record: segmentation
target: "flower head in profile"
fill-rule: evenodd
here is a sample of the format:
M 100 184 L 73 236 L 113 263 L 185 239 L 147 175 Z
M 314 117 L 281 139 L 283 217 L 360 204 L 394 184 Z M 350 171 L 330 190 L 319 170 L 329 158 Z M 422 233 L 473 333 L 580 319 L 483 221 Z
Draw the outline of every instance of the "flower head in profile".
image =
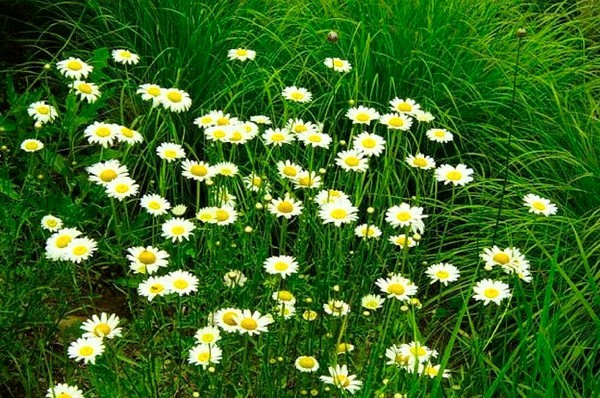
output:
M 118 327 L 119 321 L 119 317 L 114 314 L 109 315 L 106 313 L 102 312 L 99 318 L 98 315 L 93 315 L 92 318 L 87 320 L 82 324 L 81 329 L 85 331 L 82 337 L 94 337 L 112 339 L 112 338 L 121 336 L 121 332 L 122 328 Z
M 493 302 L 499 306 L 502 300 L 511 296 L 510 291 L 508 285 L 500 281 L 496 281 L 489 279 L 485 279 L 478 282 L 473 288 L 475 294 L 474 294 L 473 298 L 478 301 L 482 301 L 487 306 L 491 302 Z
M 430 112 L 428 112 L 420 110 L 416 110 L 413 115 L 418 122 L 423 123 L 429 123 L 436 119 L 435 118 Z
M 326 189 L 321 191 L 315 196 L 314 200 L 320 207 L 326 204 L 335 202 L 339 200 L 345 200 L 349 201 L 349 196 L 342 191 L 333 189 Z
M 242 287 L 247 281 L 247 277 L 239 270 L 229 270 L 223 277 L 223 281 L 226 287 L 232 288 L 237 286 Z
M 250 119 L 251 121 L 258 124 L 271 125 L 271 120 L 268 116 L 262 115 L 253 115 L 255 116 L 251 116 Z
M 36 152 L 44 148 L 44 144 L 40 141 L 36 139 L 26 139 L 21 143 L 20 148 L 26 152 Z
M 230 49 L 228 52 L 228 58 L 231 60 L 240 60 L 238 61 L 254 60 L 256 55 L 256 52 L 252 50 L 242 48 L 239 48 L 235 49 Z
M 389 241 L 396 246 L 398 246 L 404 249 L 405 248 L 409 248 L 414 247 L 418 245 L 418 242 L 412 237 L 408 236 L 405 234 L 400 234 L 398 235 L 394 235 L 389 237 Z
M 124 49 L 116 49 L 112 51 L 112 57 L 115 62 L 128 65 L 137 65 L 140 59 L 139 55 L 133 53 L 128 50 Z
M 542 214 L 547 217 L 550 215 L 555 215 L 558 209 L 556 205 L 551 203 L 548 199 L 543 198 L 535 194 L 529 193 L 523 197 L 524 203 L 523 205 L 529 208 L 529 212 L 537 214 Z
M 438 167 L 435 171 L 435 177 L 437 181 L 444 182 L 444 185 L 451 183 L 455 186 L 459 185 L 463 186 L 469 182 L 474 181 L 472 175 L 474 171 L 463 164 L 459 164 L 455 167 L 451 166 L 447 164 L 445 164 Z
M 99 88 L 96 84 L 83 81 L 77 80 L 72 83 L 68 86 L 79 96 L 81 101 L 85 100 L 89 103 L 94 103 L 101 95 Z
M 49 123 L 53 122 L 58 115 L 57 111 L 55 107 L 48 104 L 44 101 L 40 101 L 30 104 L 28 109 L 28 113 L 36 122 L 45 123 Z
M 312 94 L 304 88 L 294 86 L 290 86 L 285 88 L 282 92 L 282 96 L 286 99 L 293 102 L 306 103 L 312 101 Z
M 101 338 L 95 337 L 83 337 L 71 343 L 68 349 L 68 354 L 69 358 L 73 358 L 77 361 L 83 361 L 85 364 L 90 363 L 95 364 L 96 358 L 104 352 L 105 348 Z
M 282 178 L 291 179 L 295 179 L 303 171 L 302 167 L 295 163 L 289 160 L 284 161 L 279 161 L 277 164 L 278 173 Z
M 78 80 L 82 78 L 86 78 L 92 71 L 93 67 L 78 58 L 70 57 L 68 59 L 57 62 L 57 67 L 60 73 L 65 77 L 74 79 Z
M 320 376 L 320 378 L 323 382 L 327 384 L 331 384 L 340 389 L 348 391 L 351 394 L 353 394 L 360 389 L 362 385 L 362 381 L 356 379 L 357 375 L 350 375 L 348 372 L 347 366 L 338 364 L 333 367 L 328 367 L 329 376 Z
M 366 309 L 373 311 L 378 309 L 382 307 L 385 300 L 381 295 L 375 294 L 367 294 L 361 298 L 361 306 Z
M 370 125 L 371 121 L 378 119 L 380 115 L 375 109 L 361 106 L 351 108 L 347 111 L 346 116 L 351 120 L 353 124 L 363 124 Z
M 352 69 L 352 67 L 349 61 L 340 59 L 341 58 L 326 58 L 324 62 L 324 65 L 331 69 L 332 69 L 337 72 L 347 73 L 348 72 Z
M 163 107 L 173 112 L 179 113 L 183 111 L 187 111 L 191 107 L 192 101 L 188 93 L 182 90 L 175 88 L 169 88 L 167 89 L 163 89 L 160 95 L 159 101 L 162 103 Z
M 316 172 L 312 171 L 301 171 L 295 179 L 292 180 L 295 188 L 302 189 L 314 189 L 319 188 L 322 184 L 322 180 L 320 176 Z

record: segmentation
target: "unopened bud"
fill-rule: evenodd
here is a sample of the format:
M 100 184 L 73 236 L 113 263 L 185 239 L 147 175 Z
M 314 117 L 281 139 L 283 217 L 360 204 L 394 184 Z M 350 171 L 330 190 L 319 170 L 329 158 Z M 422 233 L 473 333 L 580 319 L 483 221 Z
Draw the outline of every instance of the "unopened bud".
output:
M 331 43 L 336 43 L 339 39 L 338 33 L 334 31 L 330 31 L 327 35 L 327 40 Z
M 522 38 L 526 36 L 527 35 L 527 31 L 523 28 L 519 28 L 516 33 L 517 37 Z

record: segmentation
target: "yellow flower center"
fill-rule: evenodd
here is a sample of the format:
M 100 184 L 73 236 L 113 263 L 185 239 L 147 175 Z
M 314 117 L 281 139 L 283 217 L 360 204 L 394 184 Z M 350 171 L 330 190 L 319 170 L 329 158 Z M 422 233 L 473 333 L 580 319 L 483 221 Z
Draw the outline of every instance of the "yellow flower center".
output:
M 405 290 L 403 285 L 396 283 L 392 283 L 394 284 L 390 284 L 387 288 L 387 292 L 393 294 L 397 295 L 401 295 L 404 294 Z
M 414 165 L 419 167 L 423 167 L 427 166 L 427 160 L 426 162 L 425 158 L 419 158 L 421 157 L 413 159 L 413 163 Z
M 99 337 L 102 337 L 108 335 L 111 331 L 112 330 L 110 326 L 108 324 L 104 323 L 99 323 L 94 329 L 94 334 Z
M 205 343 L 210 343 L 214 341 L 215 340 L 215 336 L 213 334 L 207 333 L 202 335 L 201 340 Z
M 299 124 L 294 126 L 293 131 L 296 133 L 300 133 L 304 132 L 308 130 L 306 126 L 303 124 Z
M 85 83 L 82 83 L 78 85 L 78 90 L 83 93 L 86 94 L 90 94 L 93 92 L 92 88 L 89 84 Z
M 151 209 L 155 210 L 159 210 L 161 208 L 161 204 L 159 202 L 155 201 L 150 201 L 147 206 Z
M 410 350 L 411 354 L 412 354 L 417 357 L 421 357 L 426 355 L 427 353 L 425 349 L 421 346 L 413 346 L 415 347 L 411 347 Z
M 402 355 L 403 354 L 397 353 L 394 360 L 398 365 L 403 366 L 404 366 L 408 364 L 409 358 Z
M 289 177 L 295 177 L 297 173 L 297 171 L 295 167 L 289 166 L 285 166 L 282 171 L 283 171 L 283 174 Z
M 79 246 L 75 246 L 77 247 L 73 248 L 73 254 L 80 256 L 85 254 L 88 252 L 88 248 L 85 246 L 81 245 Z
M 208 222 L 212 220 L 213 220 L 214 216 L 212 213 L 209 212 L 199 213 L 198 218 L 199 220 L 204 222 Z
M 316 362 L 312 357 L 306 356 L 302 356 L 298 361 L 299 366 L 306 369 L 310 369 L 314 367 L 316 363 Z
M 277 206 L 278 211 L 284 213 L 289 213 L 293 211 L 294 207 L 290 202 L 284 201 Z
M 242 140 L 243 136 L 242 135 L 239 131 L 235 131 L 231 136 L 229 139 L 231 140 L 229 141 L 234 141 L 234 142 Z
M 375 231 L 376 232 L 374 228 L 366 226 L 363 230 L 364 235 L 368 236 L 372 236 L 375 235 Z
M 462 173 L 456 170 L 454 170 L 447 173 L 447 179 L 454 181 L 457 181 L 461 179 L 462 177 Z
M 350 380 L 344 375 L 339 374 L 334 377 L 334 384 L 339 387 L 345 388 L 349 386 L 350 384 Z
M 438 270 L 435 275 L 440 279 L 445 279 L 449 277 L 449 273 L 447 271 L 443 270 Z
M 210 352 L 203 352 L 199 353 L 197 358 L 198 360 L 198 362 L 207 362 L 209 361 L 211 356 L 210 357 Z
M 203 177 L 204 176 L 208 173 L 208 169 L 204 166 L 200 165 L 193 165 L 190 169 L 190 173 L 195 176 Z
M 155 97 L 159 96 L 161 92 L 160 88 L 156 86 L 151 86 L 153 87 L 150 87 L 146 90 L 148 94 L 154 97 Z
M 337 58 L 334 58 L 333 61 L 333 66 L 337 68 L 340 68 L 344 66 L 344 65 L 343 61 Z
M 402 118 L 396 116 L 391 118 L 390 118 L 388 122 L 389 125 L 395 127 L 400 127 L 404 126 L 404 122 Z
M 215 218 L 220 222 L 228 220 L 230 217 L 229 213 L 225 210 L 221 209 L 218 209 L 215 213 Z
M 175 281 L 174 280 L 173 284 L 175 288 L 181 290 L 186 289 L 189 285 L 189 284 L 186 280 L 182 279 L 179 279 Z
M 79 354 L 82 356 L 86 357 L 92 355 L 94 351 L 92 347 L 88 346 L 86 346 L 81 348 L 80 347 Z
M 246 318 L 241 321 L 240 326 L 244 329 L 249 330 L 253 330 L 257 329 L 258 325 L 258 324 L 254 319 L 250 318 Z
M 126 50 L 121 50 L 123 51 L 120 51 L 119 55 L 123 58 L 127 58 L 127 59 L 131 58 L 131 54 L 130 52 Z
M 109 128 L 105 127 L 101 127 L 97 129 L 95 133 L 98 137 L 103 137 L 101 138 L 107 137 L 111 135 L 111 131 Z
M 164 290 L 164 286 L 160 284 L 155 284 L 151 286 L 150 289 L 149 289 L 152 294 L 157 294 L 163 291 Z
M 445 137 L 446 134 L 445 131 L 441 130 L 436 130 L 435 129 L 434 134 L 436 137 L 441 138 Z
M 155 263 L 157 259 L 154 253 L 151 252 L 147 250 L 143 250 L 138 256 L 138 260 L 142 263 L 147 265 Z
M 101 172 L 99 176 L 101 180 L 105 182 L 109 182 L 116 178 L 117 178 L 117 173 L 113 170 L 105 170 Z
M 73 71 L 78 71 L 82 69 L 83 67 L 81 63 L 77 61 L 73 60 L 72 60 L 68 62 L 66 66 L 67 68 Z
M 411 215 L 409 212 L 405 211 L 401 212 L 399 212 L 396 217 L 400 221 L 408 221 L 410 218 L 411 220 Z
M 352 349 L 351 345 L 350 345 L 346 343 L 340 343 L 337 347 L 337 354 L 344 353 L 351 351 Z
M 57 223 L 58 224 L 57 220 L 54 219 L 50 219 L 46 221 L 47 226 L 52 227 L 56 227 Z
M 204 116 L 200 118 L 200 123 L 204 124 L 208 124 L 212 122 L 212 117 L 210 116 Z
M 361 122 L 367 122 L 371 120 L 371 118 L 369 114 L 363 112 L 356 114 L 356 120 L 360 121 Z
M 339 220 L 343 219 L 347 216 L 347 212 L 345 210 L 341 209 L 336 209 L 331 212 L 331 217 L 332 217 Z
M 405 236 L 398 236 L 395 241 L 397 245 L 404 246 L 407 241 Z
M 115 188 L 115 189 L 117 192 L 122 194 L 128 192 L 130 188 L 129 185 L 125 184 L 117 184 Z
M 170 158 L 172 159 L 177 157 L 177 153 L 176 151 L 172 149 L 167 149 L 169 150 L 164 151 L 164 155 L 166 158 Z
M 128 138 L 133 138 L 134 136 L 134 134 L 132 130 L 126 127 L 122 127 L 121 130 L 122 135 Z
M 262 179 L 259 177 L 253 177 L 252 180 L 252 185 L 257 186 L 255 187 L 260 187 L 262 183 Z
M 359 165 L 360 159 L 354 156 L 349 156 L 344 160 L 345 164 L 351 167 L 355 167 Z
M 306 176 L 308 177 L 303 177 L 298 179 L 298 183 L 303 186 L 308 186 L 312 185 L 312 181 L 310 177 Z
M 60 236 L 56 241 L 56 246 L 59 248 L 64 248 L 68 246 L 72 239 L 70 236 L 64 235 L 65 236 Z
M 370 149 L 375 147 L 377 143 L 375 139 L 369 137 L 364 139 L 363 138 L 362 144 L 365 148 L 369 148 Z
M 231 311 L 224 314 L 223 313 L 222 321 L 226 324 L 230 326 L 236 326 L 237 324 L 234 317 L 235 317 L 236 313 Z
M 167 97 L 171 102 L 178 103 L 182 101 L 182 96 L 179 92 L 173 91 L 172 91 L 167 94 Z
M 248 55 L 248 51 L 245 49 L 237 49 L 236 52 L 237 55 L 241 57 L 247 56 Z
M 492 299 L 498 297 L 500 293 L 496 288 L 491 287 L 484 290 L 484 296 L 485 296 Z
M 63 392 L 61 393 L 56 397 L 59 398 L 73 398 L 72 395 L 71 395 L 67 393 Z
M 34 150 L 38 149 L 39 146 L 37 142 L 33 141 L 30 141 L 26 143 L 25 148 L 29 150 Z
M 297 101 L 302 100 L 304 98 L 304 94 L 300 92 L 293 92 L 291 95 L 292 99 L 296 100 Z
M 308 137 L 308 138 L 310 142 L 314 142 L 317 143 L 322 141 L 322 137 L 318 134 L 313 134 Z
M 181 226 L 174 226 L 171 230 L 171 232 L 175 235 L 180 235 L 184 233 L 185 232 L 185 228 Z
M 221 117 L 217 119 L 217 125 L 221 126 L 228 125 L 229 123 L 229 118 L 227 117 Z
M 271 139 L 276 142 L 281 142 L 285 140 L 285 136 L 283 134 L 279 133 L 276 133 L 271 136 Z
M 403 102 L 397 105 L 397 110 L 401 111 L 402 112 L 409 112 L 412 110 L 412 106 L 409 104 L 405 102 Z
M 277 296 L 279 300 L 284 301 L 290 301 L 293 299 L 293 295 L 288 291 L 279 291 Z
M 510 261 L 510 256 L 505 253 L 501 252 L 496 254 L 493 256 L 493 261 L 503 265 L 509 263 Z
M 435 367 L 429 365 L 425 368 L 424 372 L 429 376 L 437 376 L 439 372 L 438 371 Z
M 289 264 L 285 262 L 281 261 L 274 264 L 274 269 L 278 271 L 284 271 L 288 269 L 289 268 Z
M 532 203 L 532 206 L 536 209 L 542 211 L 546 210 L 546 206 L 543 202 L 539 201 L 536 201 Z
M 37 108 L 37 112 L 44 115 L 49 114 L 50 110 L 48 106 L 42 105 Z

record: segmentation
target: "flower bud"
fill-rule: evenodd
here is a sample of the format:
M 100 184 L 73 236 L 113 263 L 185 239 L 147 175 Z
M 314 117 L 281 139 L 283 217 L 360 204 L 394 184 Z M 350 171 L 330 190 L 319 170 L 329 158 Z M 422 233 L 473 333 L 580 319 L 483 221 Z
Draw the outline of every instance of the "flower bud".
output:
M 338 33 L 334 31 L 330 31 L 327 35 L 327 40 L 331 43 L 336 43 L 339 39 Z

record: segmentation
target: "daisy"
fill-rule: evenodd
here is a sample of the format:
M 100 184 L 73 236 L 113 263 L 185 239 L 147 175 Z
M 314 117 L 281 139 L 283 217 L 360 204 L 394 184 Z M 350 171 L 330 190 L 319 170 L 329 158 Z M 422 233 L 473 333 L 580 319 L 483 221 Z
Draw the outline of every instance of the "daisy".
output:
M 254 192 L 258 192 L 262 190 L 261 189 L 266 191 L 268 188 L 268 184 L 266 181 L 266 179 L 255 174 L 251 174 L 242 178 L 246 188 Z
M 236 145 L 242 145 L 244 144 L 254 137 L 254 135 L 249 133 L 243 125 L 237 124 L 238 125 L 227 126 L 227 134 L 223 141 Z
M 416 223 L 417 224 L 423 220 L 423 219 L 428 217 L 428 215 L 423 215 L 423 207 L 412 207 L 406 203 L 401 203 L 401 206 L 394 206 L 388 209 L 386 213 L 386 221 L 394 227 L 402 227 L 411 226 Z
M 55 233 L 47 239 L 45 248 L 46 252 L 46 257 L 54 261 L 57 261 L 63 258 L 64 255 L 72 241 L 82 234 L 79 230 L 72 228 L 64 228 Z
M 181 163 L 182 171 L 182 175 L 187 178 L 195 180 L 200 182 L 205 181 L 210 179 L 216 175 L 217 171 L 215 167 L 211 166 L 207 163 L 200 161 L 185 160 Z
M 76 386 L 71 386 L 65 383 L 55 385 L 47 390 L 46 398 L 84 398 L 83 392 Z
M 123 64 L 135 65 L 138 64 L 140 58 L 139 55 L 132 53 L 128 50 L 124 49 L 117 49 L 112 51 L 112 57 L 115 62 Z
M 379 238 L 382 234 L 382 233 L 381 229 L 374 225 L 370 224 L 361 224 L 355 228 L 355 234 L 356 236 L 364 239 Z
M 375 109 L 361 106 L 351 108 L 347 111 L 346 116 L 351 120 L 353 124 L 364 124 L 369 125 L 373 120 L 377 120 L 380 115 Z
M 57 67 L 62 75 L 66 77 L 78 80 L 82 78 L 86 78 L 92 71 L 93 67 L 78 58 L 70 57 L 68 59 L 57 62 Z
M 353 147 L 357 150 L 361 152 L 367 157 L 374 156 L 379 156 L 383 151 L 385 147 L 386 142 L 384 138 L 376 134 L 371 134 L 367 132 L 364 132 L 354 138 L 353 143 Z
M 413 341 L 407 344 L 401 344 L 399 348 L 400 353 L 403 357 L 408 358 L 408 366 L 414 368 L 415 363 L 423 363 L 428 362 L 430 358 L 434 357 L 435 358 L 438 354 L 436 350 L 433 350 L 426 346 L 416 341 Z
M 236 211 L 231 205 L 224 204 L 216 209 L 214 215 L 215 223 L 220 226 L 223 226 L 232 224 L 236 221 L 238 216 Z
M 302 142 L 304 146 L 309 146 L 323 148 L 328 149 L 332 141 L 332 137 L 328 134 L 317 131 L 312 131 L 310 132 L 305 132 L 297 134 L 297 139 Z
M 388 278 L 381 278 L 377 279 L 376 284 L 380 289 L 384 293 L 388 294 L 388 297 L 392 298 L 392 297 L 402 301 L 408 300 L 417 293 L 417 286 L 412 282 L 408 279 L 404 278 L 399 274 L 394 274 Z
M 223 276 L 223 280 L 226 287 L 232 288 L 237 286 L 242 287 L 247 282 L 247 278 L 241 271 L 237 270 L 230 270 Z
M 279 175 L 283 178 L 293 179 L 296 178 L 299 173 L 304 170 L 298 165 L 288 160 L 284 161 L 286 162 L 281 161 L 277 162 L 277 167 Z
M 90 363 L 95 364 L 96 357 L 102 354 L 105 348 L 102 342 L 102 339 L 95 337 L 90 337 L 86 338 L 82 337 L 71 343 L 68 349 L 68 354 L 69 358 L 73 358 L 77 361 L 83 360 L 85 364 Z
M 136 93 L 141 95 L 143 100 L 148 101 L 152 100 L 153 104 L 153 108 L 161 104 L 161 95 L 164 89 L 159 86 L 155 84 L 141 84 L 136 92 Z
M 204 223 L 209 223 L 214 224 L 217 222 L 216 219 L 216 212 L 218 208 L 219 207 L 206 207 L 199 209 L 199 210 L 196 214 L 196 218 L 200 221 Z
M 423 369 L 420 373 L 425 376 L 429 376 L 430 378 L 434 378 L 438 376 L 440 371 L 440 364 L 434 365 L 433 365 L 429 362 L 427 362 Z M 443 378 L 450 378 L 450 371 L 448 370 L 444 370 L 441 376 Z
M 320 376 L 320 378 L 323 382 L 327 384 L 331 384 L 338 388 L 342 390 L 346 390 L 353 394 L 360 389 L 362 385 L 362 381 L 356 379 L 356 375 L 349 375 L 348 370 L 346 365 L 339 366 L 339 364 L 334 367 L 329 367 L 328 369 L 330 376 Z
M 105 187 L 105 190 L 108 196 L 114 198 L 118 199 L 120 201 L 130 196 L 137 195 L 139 189 L 139 185 L 135 181 L 129 177 L 124 176 L 122 177 L 118 177 L 109 182 Z
M 120 337 L 122 328 L 118 327 L 119 321 L 119 317 L 114 314 L 108 315 L 102 311 L 100 317 L 93 315 L 91 319 L 86 320 L 81 326 L 81 329 L 85 331 L 82 337 L 94 337 L 111 339 L 115 337 Z
M 218 346 L 211 344 L 199 344 L 191 349 L 189 353 L 188 361 L 190 364 L 199 365 L 205 369 L 211 364 L 218 364 L 222 358 L 222 350 Z
M 529 193 L 523 197 L 524 202 L 523 206 L 529 207 L 529 212 L 532 212 L 536 214 L 542 214 L 546 216 L 552 215 L 556 214 L 557 210 L 557 205 L 553 204 L 547 199 L 541 197 L 537 195 Z
M 340 72 L 345 73 L 349 72 L 352 68 L 351 64 L 347 60 L 343 60 L 338 58 L 326 58 L 324 62 L 325 66 L 332 69 L 337 72 Z
M 84 237 L 82 238 L 77 238 L 73 239 L 67 247 L 63 254 L 63 259 L 79 264 L 81 261 L 86 260 L 92 256 L 97 249 L 97 244 L 94 240 Z
M 194 235 L 192 231 L 196 228 L 194 224 L 189 221 L 182 218 L 177 217 L 169 220 L 162 224 L 162 232 L 161 236 L 168 238 L 172 240 L 172 242 L 181 242 L 183 239 L 188 240 L 190 235 Z
M 174 88 L 167 89 L 163 89 L 160 95 L 159 101 L 161 102 L 164 108 L 177 113 L 184 111 L 186 111 L 191 107 L 192 101 L 188 93 L 182 90 Z
M 239 327 L 237 319 L 242 316 L 242 311 L 238 309 L 234 308 L 224 308 L 216 311 L 212 317 L 215 324 L 220 328 L 225 331 L 229 333 L 233 332 L 238 331 Z
M 388 240 L 393 244 L 400 247 L 405 248 L 403 247 L 409 248 L 417 246 L 417 242 L 412 237 L 408 236 L 408 237 L 404 234 L 400 234 L 398 235 L 390 236 Z
M 417 120 L 418 121 L 424 123 L 429 123 L 434 120 L 435 120 L 435 118 L 430 112 L 426 112 L 421 110 L 418 110 L 413 113 L 413 115 Z
M 236 315 L 235 321 L 239 327 L 238 332 L 242 334 L 247 334 L 251 336 L 256 334 L 257 335 L 263 332 L 267 332 L 268 330 L 267 326 L 275 321 L 274 320 L 273 317 L 269 314 L 263 316 L 257 311 L 252 312 L 252 311 L 246 309 L 241 311 L 241 313 Z
M 509 248 L 502 250 L 497 246 L 493 246 L 491 249 L 487 248 L 484 249 L 484 253 L 479 256 L 485 261 L 486 269 L 491 269 L 495 266 L 500 266 L 502 267 L 507 266 L 513 262 L 513 249 Z
M 294 216 L 301 214 L 303 207 L 302 202 L 298 201 L 291 197 L 289 193 L 284 194 L 284 198 L 272 199 L 268 206 L 269 212 L 279 217 L 285 217 L 287 220 Z
M 427 130 L 426 134 L 428 138 L 432 141 L 443 143 L 449 142 L 453 140 L 453 134 L 446 130 L 447 129 L 433 128 L 435 129 L 431 129 Z
M 297 272 L 298 270 L 298 264 L 295 258 L 290 256 L 273 256 L 268 258 L 264 261 L 263 265 L 267 273 L 276 275 L 280 275 L 284 279 L 288 276 Z
M 213 344 L 217 342 L 221 339 L 220 331 L 217 327 L 213 326 L 206 326 L 206 327 L 199 329 L 194 336 L 194 337 L 199 344 Z
M 500 281 L 496 281 L 489 279 L 485 279 L 479 282 L 472 288 L 475 294 L 473 298 L 478 301 L 483 301 L 486 306 L 491 302 L 493 302 L 499 306 L 502 300 L 511 296 L 510 291 L 508 285 Z
M 302 318 L 306 321 L 313 321 L 317 319 L 318 315 L 319 314 L 315 311 L 311 310 L 305 310 L 302 315 Z
M 173 143 L 169 143 L 165 142 L 158 146 L 156 150 L 157 155 L 162 159 L 168 161 L 166 162 L 171 162 L 177 159 L 185 158 L 186 154 L 184 150 L 181 145 Z
M 388 365 L 394 365 L 401 368 L 407 369 L 409 365 L 409 357 L 404 355 L 401 346 L 396 345 L 392 345 L 392 346 L 386 349 L 385 355 L 389 360 L 385 363 Z
M 431 280 L 430 285 L 438 281 L 446 286 L 450 282 L 454 282 L 460 277 L 460 273 L 458 269 L 453 265 L 449 263 L 440 263 L 431 265 L 427 268 L 426 273 Z
M 335 317 L 346 316 L 350 311 L 350 306 L 346 303 L 344 301 L 331 299 L 327 303 L 323 304 L 323 308 L 326 313 Z
M 106 186 L 112 181 L 120 177 L 128 177 L 128 172 L 127 167 L 123 165 L 117 159 L 114 159 L 103 162 L 98 162 L 93 165 L 86 168 L 86 170 L 90 175 L 89 180 L 99 185 Z
M 87 137 L 89 143 L 92 144 L 96 143 L 101 145 L 105 148 L 112 145 L 117 138 L 118 132 L 114 124 L 95 122 L 93 124 L 88 126 L 84 131 L 84 136 Z
M 228 58 L 231 60 L 240 60 L 238 61 L 254 60 L 256 55 L 256 52 L 252 50 L 240 48 L 236 48 L 238 49 L 230 49 L 228 52 Z
M 232 177 L 238 174 L 239 170 L 238 166 L 231 162 L 222 162 L 215 164 L 214 167 L 216 174 L 228 177 Z
M 165 276 L 165 281 L 168 290 L 173 293 L 177 293 L 181 296 L 189 294 L 198 291 L 197 286 L 199 281 L 197 277 L 190 273 L 186 271 L 180 270 L 176 270 L 171 272 Z
M 187 210 L 187 206 L 186 206 L 182 204 L 178 204 L 171 209 L 172 214 L 176 216 L 181 216 L 185 214 Z
M 380 123 L 385 125 L 391 130 L 395 130 L 408 131 L 412 125 L 413 122 L 411 118 L 401 113 L 389 113 L 381 116 Z
M 346 171 L 354 171 L 360 173 L 365 172 L 368 168 L 368 158 L 365 157 L 363 153 L 357 150 L 348 150 L 337 153 L 336 164 Z
M 225 142 L 226 138 L 230 135 L 230 130 L 229 126 L 212 126 L 207 128 L 206 128 L 204 133 L 207 140 L 212 141 L 220 141 Z
M 309 189 L 318 188 L 322 185 L 321 177 L 317 173 L 313 171 L 301 171 L 298 175 L 293 181 L 294 187 L 299 188 Z
M 27 152 L 35 152 L 40 150 L 43 149 L 44 145 L 42 142 L 36 139 L 27 139 L 23 141 L 22 142 L 20 146 L 21 149 Z
M 193 123 L 199 127 L 200 128 L 206 128 L 214 126 L 217 124 L 216 120 L 212 112 L 206 114 L 195 119 L 194 119 Z
M 304 88 L 300 88 L 295 86 L 289 86 L 282 91 L 282 95 L 284 98 L 293 102 L 298 102 L 303 103 L 310 102 L 312 98 L 312 94 Z
M 114 126 L 117 133 L 117 140 L 120 142 L 125 142 L 131 145 L 143 142 L 143 136 L 139 132 L 120 125 L 115 124 Z
M 396 97 L 390 101 L 390 109 L 395 112 L 401 113 L 405 113 L 411 115 L 415 115 L 420 109 L 420 105 L 410 98 L 402 99 Z
M 221 110 L 214 110 L 209 113 L 210 117 L 214 120 L 214 125 L 221 126 L 230 126 L 234 125 L 239 124 L 239 120 L 237 118 L 233 117 L 228 113 L 226 114 Z
M 150 277 L 138 285 L 138 293 L 142 296 L 148 297 L 147 298 L 150 303 L 156 296 L 163 296 L 170 293 L 166 279 L 167 278 L 160 276 L 162 277 Z
M 79 95 L 81 101 L 85 100 L 89 103 L 94 103 L 101 95 L 99 88 L 96 84 L 84 81 L 76 80 L 68 86 L 73 89 L 74 89 L 75 93 Z
M 41 220 L 42 229 L 43 228 L 51 232 L 55 232 L 61 229 L 63 225 L 63 224 L 62 220 L 52 215 L 45 215 Z
M 146 194 L 141 198 L 140 203 L 141 207 L 145 209 L 150 215 L 157 216 L 167 214 L 171 206 L 167 200 L 161 196 L 157 194 Z
M 352 203 L 348 200 L 339 200 L 332 203 L 328 203 L 321 206 L 318 215 L 323 220 L 323 224 L 332 223 L 338 227 L 344 224 L 358 220 L 358 208 L 352 205 Z
M 363 296 L 361 299 L 361 303 L 362 307 L 366 308 L 366 309 L 374 311 L 382 307 L 385 300 L 386 299 L 381 296 L 376 294 L 370 294 Z
M 42 123 L 51 123 L 58 115 L 56 108 L 48 104 L 44 101 L 39 101 L 31 104 L 28 109 L 28 114 L 33 117 L 35 121 Z
M 272 123 L 269 117 L 268 116 L 260 115 L 250 116 L 250 120 L 255 123 L 260 124 L 270 125 Z
M 272 299 L 277 301 L 286 305 L 292 306 L 296 303 L 296 299 L 293 294 L 289 291 L 285 290 L 279 290 L 281 291 L 277 291 L 272 294 Z
M 473 173 L 473 169 L 467 168 L 467 166 L 463 164 L 459 164 L 455 167 L 445 164 L 438 167 L 435 171 L 435 177 L 437 181 L 444 182 L 444 185 L 451 183 L 455 186 L 458 185 L 464 185 L 474 180 L 471 176 Z
M 436 164 L 434 159 L 421 153 L 417 153 L 416 155 L 410 155 L 406 157 L 406 161 L 409 166 L 422 169 L 422 170 L 426 170 L 430 169 L 435 168 Z
M 313 356 L 299 356 L 295 361 L 295 367 L 301 372 L 314 372 L 318 370 L 319 366 L 317 359 Z
M 285 144 L 289 144 L 295 140 L 295 136 L 290 133 L 290 131 L 284 128 L 283 129 L 277 128 L 270 128 L 266 129 L 262 136 L 263 139 L 266 145 L 281 146 Z
M 141 273 L 154 274 L 159 268 L 168 266 L 168 258 L 171 256 L 167 252 L 151 246 L 135 246 L 127 249 L 128 254 L 126 257 L 130 262 L 130 268 L 136 273 Z
M 339 200 L 349 200 L 349 196 L 342 191 L 333 189 L 326 190 L 322 190 L 315 196 L 314 201 L 321 206 L 326 204 L 335 202 Z
M 305 122 L 301 119 L 289 119 L 284 128 L 295 134 L 299 134 L 309 132 L 319 132 L 318 126 L 310 121 Z
M 343 342 L 336 345 L 336 353 L 337 355 L 346 354 L 352 352 L 355 348 L 356 347 L 352 344 Z

